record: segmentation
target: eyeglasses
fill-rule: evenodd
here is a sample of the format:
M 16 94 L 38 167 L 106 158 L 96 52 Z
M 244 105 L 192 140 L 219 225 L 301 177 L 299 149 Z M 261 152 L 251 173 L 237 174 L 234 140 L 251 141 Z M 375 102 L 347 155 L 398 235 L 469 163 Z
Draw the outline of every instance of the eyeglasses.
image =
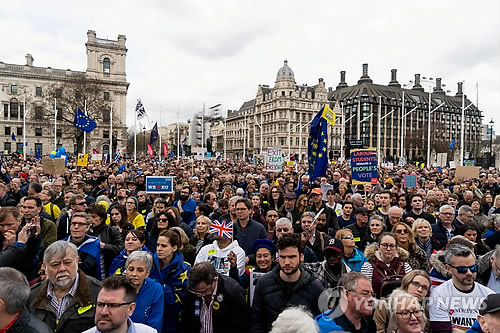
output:
M 279 194 L 279 192 L 277 191 L 271 191 L 272 194 Z
M 396 312 L 396 314 L 400 315 L 402 319 L 408 320 L 413 314 L 415 317 L 415 318 L 419 318 L 423 316 L 423 310 L 418 310 L 416 311 L 410 311 Z
M 126 202 L 126 204 L 130 204 L 135 205 L 135 202 Z
M 397 245 L 393 244 L 382 243 L 379 245 L 385 249 L 391 249 L 391 250 L 396 248 L 396 246 Z
M 347 234 L 347 235 L 342 236 L 342 239 L 352 239 L 355 237 L 351 234 Z
M 96 307 L 96 308 L 101 309 L 105 309 L 103 308 L 107 306 L 110 310 L 118 309 L 122 306 L 131 304 L 133 302 L 117 303 L 111 303 L 97 302 Z
M 159 218 L 158 221 L 163 222 L 168 222 L 168 219 L 166 218 Z
M 397 234 L 402 234 L 400 233 L 408 234 L 409 232 L 409 230 L 405 229 L 399 229 L 395 231 Z
M 138 195 L 139 199 L 141 197 L 146 197 L 143 195 Z
M 197 296 L 198 297 L 213 297 L 211 289 L 212 285 L 211 283 L 206 289 L 201 292 L 198 292 L 194 290 L 190 289 L 187 291 Z
M 471 273 L 476 273 L 478 269 L 478 265 L 468 266 L 458 266 L 448 265 L 456 269 L 458 273 L 462 274 L 466 274 L 468 269 L 469 271 L 470 269 Z
M 75 205 L 82 206 L 86 205 L 86 202 L 84 201 L 81 202 L 73 204 Z
M 246 206 L 245 208 L 237 208 L 234 210 L 239 211 L 243 211 L 247 210 Z
M 417 289 L 418 289 L 422 288 L 423 289 L 421 290 L 428 291 L 430 290 L 430 286 L 420 284 L 420 283 L 415 281 L 411 281 L 410 284 L 416 288 Z
M 285 233 L 290 231 L 290 229 L 288 228 L 278 228 L 277 227 L 276 232 L 285 232 Z
M 90 225 L 87 223 L 73 222 L 72 221 L 71 226 L 75 226 L 82 227 Z

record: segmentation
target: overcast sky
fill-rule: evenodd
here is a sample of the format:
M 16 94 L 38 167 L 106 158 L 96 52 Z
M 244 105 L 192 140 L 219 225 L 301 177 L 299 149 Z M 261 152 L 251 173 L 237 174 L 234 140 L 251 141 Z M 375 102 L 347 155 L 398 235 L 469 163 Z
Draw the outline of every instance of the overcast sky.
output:
M 390 69 L 398 68 L 398 80 L 402 85 L 413 79 L 416 72 L 425 77 L 440 77 L 452 94 L 456 94 L 457 82 L 465 79 L 464 92 L 476 103 L 476 82 L 479 87 L 479 106 L 488 122 L 493 118 L 496 130 L 500 132 L 500 1 L 496 0 L 435 0 L 409 1 L 403 0 L 323 1 L 234 1 L 125 1 L 18 1 L 2 1 L 0 12 L 0 60 L 6 63 L 25 64 L 25 53 L 32 53 L 36 66 L 86 71 L 86 30 L 95 30 L 98 38 L 117 39 L 118 34 L 127 35 L 127 79 L 130 84 L 127 99 L 127 124 L 133 126 L 136 99 L 142 99 L 151 122 L 159 121 L 162 109 L 161 125 L 177 122 L 177 112 L 182 122 L 203 108 L 203 102 L 208 107 L 221 103 L 224 109 L 238 109 L 243 102 L 255 98 L 258 84 L 274 85 L 276 74 L 286 58 L 294 72 L 297 84 L 315 85 L 323 77 L 328 87 L 338 85 L 340 70 L 347 71 L 347 83 L 354 86 L 361 75 L 363 63 L 369 63 L 369 74 L 374 83 L 387 84 L 390 80 Z

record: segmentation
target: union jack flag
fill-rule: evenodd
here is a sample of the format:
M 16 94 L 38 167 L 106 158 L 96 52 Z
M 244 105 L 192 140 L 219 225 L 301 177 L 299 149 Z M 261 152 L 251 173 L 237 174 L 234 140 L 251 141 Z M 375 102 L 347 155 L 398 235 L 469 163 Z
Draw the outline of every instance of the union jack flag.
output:
M 233 235 L 233 222 L 231 221 L 222 221 L 214 220 L 211 225 L 209 231 L 210 234 L 212 234 L 226 238 L 232 239 Z

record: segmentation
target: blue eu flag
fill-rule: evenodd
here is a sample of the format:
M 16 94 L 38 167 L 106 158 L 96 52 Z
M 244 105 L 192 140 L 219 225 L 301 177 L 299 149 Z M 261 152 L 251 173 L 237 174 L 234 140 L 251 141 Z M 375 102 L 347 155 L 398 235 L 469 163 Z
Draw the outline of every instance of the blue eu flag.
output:
M 150 145 L 152 146 L 154 142 L 156 142 L 158 138 L 159 133 L 158 132 L 158 126 L 156 122 L 151 132 L 150 139 Z
M 80 109 L 81 108 L 77 108 L 77 111 L 76 111 L 74 120 L 73 125 L 79 129 L 80 129 L 88 133 L 89 133 L 97 127 L 97 126 L 96 122 L 83 113 Z
M 324 106 L 317 114 L 312 121 L 311 124 L 308 141 L 308 151 L 309 169 L 310 181 L 312 182 L 315 178 L 325 176 L 328 165 L 328 161 L 327 146 L 328 142 L 327 135 L 327 121 L 322 115 Z

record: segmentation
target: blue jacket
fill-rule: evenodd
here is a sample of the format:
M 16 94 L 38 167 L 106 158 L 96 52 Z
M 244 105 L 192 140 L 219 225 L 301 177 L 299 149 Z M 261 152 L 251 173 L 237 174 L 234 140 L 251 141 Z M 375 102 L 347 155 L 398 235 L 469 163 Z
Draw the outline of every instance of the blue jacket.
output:
M 466 331 L 465 333 L 484 333 L 484 332 L 481 328 L 478 321 L 476 320 L 471 328 Z
M 369 261 L 361 251 L 356 248 L 354 248 L 354 253 L 353 257 L 347 260 L 346 260 L 345 256 L 343 260 L 346 265 L 351 269 L 351 271 L 361 272 L 361 267 L 362 267 L 364 263 Z
M 125 274 L 125 263 L 128 257 L 127 252 L 128 251 L 124 248 L 113 260 L 112 262 L 108 273 L 107 276 L 114 275 L 120 275 L 124 276 Z M 141 249 L 139 250 L 144 251 L 151 253 L 147 247 L 143 245 Z
M 341 326 L 337 325 L 329 316 L 333 311 L 334 310 L 329 310 L 315 317 L 315 321 L 316 321 L 319 327 L 319 333 L 339 332 L 343 332 L 344 330 Z
M 103 270 L 104 264 L 103 260 L 101 260 L 101 256 L 100 241 L 97 237 L 85 235 L 85 241 L 77 247 L 80 259 L 79 267 L 84 273 L 93 277 L 101 281 L 104 279 L 104 274 Z M 67 236 L 64 240 L 69 242 L 71 240 L 71 236 Z
M 240 247 L 244 250 L 246 255 L 252 254 L 253 250 L 252 246 L 254 241 L 258 239 L 267 239 L 267 233 L 264 226 L 258 222 L 250 218 L 247 226 L 243 229 L 242 229 L 238 220 L 235 224 L 237 231 L 236 236 Z
M 147 325 L 157 330 L 157 332 L 161 333 L 164 309 L 164 297 L 162 285 L 156 281 L 148 277 L 145 280 L 135 299 L 136 306 L 131 318 L 133 322 Z
M 195 213 L 194 213 L 197 206 L 197 204 L 193 199 L 189 198 L 182 206 L 183 211 L 181 214 L 182 219 L 184 222 L 192 227 L 194 227 L 196 216 L 195 218 Z M 179 200 L 176 200 L 173 204 L 173 206 L 177 208 L 177 203 L 178 205 Z
M 162 332 L 178 332 L 179 315 L 183 307 L 184 296 L 188 282 L 188 275 L 191 268 L 189 264 L 184 262 L 184 257 L 180 251 L 176 251 L 171 262 L 159 272 L 159 260 L 156 252 L 154 255 L 154 266 L 151 271 L 150 277 L 158 282 L 163 286 L 164 300 L 164 314 L 162 328 Z

